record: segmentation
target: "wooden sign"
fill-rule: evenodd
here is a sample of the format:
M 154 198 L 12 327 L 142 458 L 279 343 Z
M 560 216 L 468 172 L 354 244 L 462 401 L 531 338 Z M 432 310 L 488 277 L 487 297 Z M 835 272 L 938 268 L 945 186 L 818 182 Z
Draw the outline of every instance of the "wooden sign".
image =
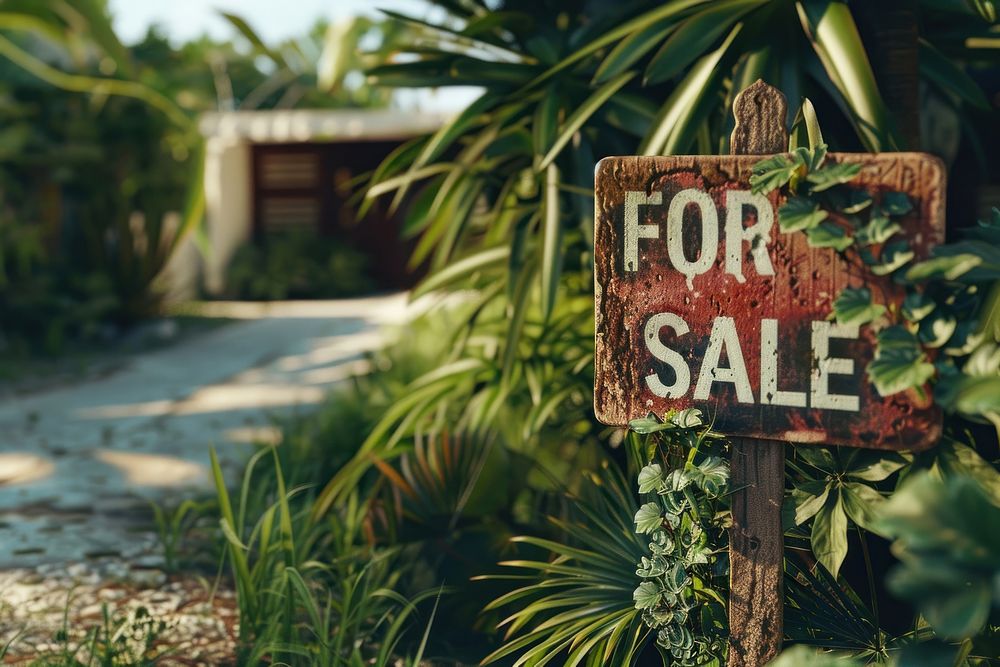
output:
M 811 248 L 803 232 L 780 233 L 778 221 L 779 194 L 752 194 L 748 179 L 759 156 L 736 156 L 616 157 L 603 159 L 596 168 L 596 359 L 595 410 L 602 423 L 622 426 L 651 412 L 661 415 L 671 409 L 700 408 L 716 430 L 728 435 L 793 442 L 914 450 L 930 446 L 940 437 L 940 411 L 915 391 L 881 397 L 864 372 L 874 353 L 874 328 L 842 325 L 830 319 L 834 300 L 844 287 L 868 286 L 877 302 L 898 308 L 905 293 L 888 277 L 876 277 L 830 248 Z M 877 203 L 885 190 L 907 193 L 915 206 L 901 222 L 904 234 L 919 258 L 944 239 L 944 171 L 939 159 L 920 153 L 831 154 L 827 160 L 861 164 L 862 170 L 852 185 L 865 187 Z
M 778 225 L 779 193 L 765 197 L 750 192 L 750 168 L 764 156 L 787 148 L 787 103 L 781 92 L 759 80 L 735 96 L 731 157 L 622 157 L 602 159 L 596 169 L 595 264 L 596 367 L 595 411 L 602 422 L 623 427 L 636 417 L 690 407 L 700 407 L 715 429 L 730 436 L 732 474 L 728 667 L 761 667 L 778 654 L 782 641 L 783 541 L 781 511 L 784 489 L 784 442 L 862 446 L 889 449 L 917 449 L 931 445 L 940 433 L 940 412 L 915 392 L 882 398 L 867 380 L 864 371 L 874 352 L 874 332 L 832 322 L 833 301 L 844 286 L 868 286 L 881 304 L 897 308 L 904 295 L 897 285 L 849 263 L 832 249 L 813 249 L 801 233 L 781 234 Z M 944 170 L 937 158 L 915 153 L 893 154 L 833 154 L 830 160 L 859 163 L 863 168 L 852 184 L 864 186 L 877 202 L 889 190 L 907 193 L 915 207 L 900 224 L 918 258 L 942 240 L 944 227 Z

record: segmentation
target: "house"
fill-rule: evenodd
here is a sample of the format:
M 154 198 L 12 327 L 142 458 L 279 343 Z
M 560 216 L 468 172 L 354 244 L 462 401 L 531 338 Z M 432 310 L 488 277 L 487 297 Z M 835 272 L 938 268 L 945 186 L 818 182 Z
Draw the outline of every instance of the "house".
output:
M 199 127 L 205 139 L 204 181 L 206 204 L 207 255 L 203 259 L 203 285 L 210 296 L 224 293 L 227 265 L 241 245 L 260 241 L 268 233 L 290 229 L 311 230 L 318 234 L 341 237 L 370 257 L 373 277 L 383 288 L 404 287 L 412 282 L 405 270 L 408 249 L 400 238 L 398 217 L 377 209 L 363 220 L 356 220 L 356 205 L 349 202 L 356 178 L 374 169 L 394 149 L 407 140 L 437 130 L 448 119 L 446 114 L 394 109 L 353 109 L 349 110 L 281 110 L 220 112 L 203 115 Z

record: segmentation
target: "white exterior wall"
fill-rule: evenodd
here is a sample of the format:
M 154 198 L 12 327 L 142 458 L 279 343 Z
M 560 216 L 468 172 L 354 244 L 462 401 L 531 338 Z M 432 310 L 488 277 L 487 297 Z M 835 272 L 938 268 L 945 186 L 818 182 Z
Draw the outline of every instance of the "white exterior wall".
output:
M 205 258 L 204 281 L 205 289 L 209 294 L 218 295 L 225 287 L 225 275 L 228 264 L 237 249 L 251 238 L 252 232 L 251 154 L 249 143 L 239 138 L 222 137 L 211 137 L 206 140 L 204 181 L 205 192 L 207 234 L 210 247 Z
M 206 140 L 204 182 L 205 187 L 207 235 L 209 246 L 204 261 L 204 287 L 209 294 L 218 295 L 225 289 L 226 269 L 236 250 L 252 237 L 252 209 L 251 146 L 255 143 L 330 142 L 387 139 L 404 139 L 436 131 L 450 118 L 450 114 L 384 109 L 372 110 L 284 110 L 204 113 L 199 128 Z

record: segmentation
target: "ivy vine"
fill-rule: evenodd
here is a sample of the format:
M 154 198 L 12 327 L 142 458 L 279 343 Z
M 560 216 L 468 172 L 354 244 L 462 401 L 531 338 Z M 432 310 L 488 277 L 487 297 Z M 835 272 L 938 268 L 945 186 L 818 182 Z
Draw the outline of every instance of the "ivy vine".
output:
M 989 421 L 1000 430 L 1000 256 L 1000 210 L 964 234 L 960 240 L 934 247 L 929 258 L 918 260 L 904 233 L 905 218 L 914 211 L 914 202 L 903 192 L 887 191 L 873 193 L 854 183 L 861 165 L 830 159 L 825 145 L 818 143 L 759 161 L 752 169 L 751 190 L 764 194 L 780 189 L 786 198 L 778 212 L 780 231 L 804 233 L 810 246 L 832 248 L 854 269 L 865 275 L 888 278 L 905 293 L 900 305 L 875 297 L 867 285 L 843 288 L 833 299 L 831 318 L 842 324 L 873 327 L 876 343 L 874 355 L 865 372 L 881 396 L 910 391 L 935 401 L 942 409 L 974 420 Z M 785 524 L 798 527 L 811 520 L 810 542 L 814 554 L 835 577 L 846 556 L 848 520 L 863 529 L 882 534 L 874 518 L 893 487 L 889 478 L 895 474 L 901 480 L 913 464 L 927 458 L 944 461 L 963 457 L 971 463 L 961 467 L 975 470 L 985 463 L 973 450 L 950 438 L 932 452 L 915 457 L 905 453 L 869 452 L 818 447 L 798 447 L 789 472 L 794 486 Z
M 781 188 L 787 198 L 778 211 L 781 232 L 803 232 L 811 247 L 832 248 L 850 264 L 874 276 L 887 277 L 906 292 L 901 305 L 876 301 L 869 286 L 846 287 L 834 298 L 832 316 L 838 323 L 872 326 L 876 333 L 875 353 L 865 372 L 882 396 L 912 390 L 922 396 L 932 386 L 935 401 L 945 409 L 974 418 L 986 418 L 1000 429 L 1000 291 L 994 285 L 1000 278 L 1000 211 L 994 209 L 991 219 L 966 232 L 959 242 L 937 246 L 928 259 L 918 260 L 904 233 L 903 219 L 914 211 L 914 204 L 904 192 L 887 191 L 874 194 L 852 183 L 860 172 L 860 164 L 830 160 L 825 144 L 811 148 L 799 147 L 790 153 L 766 158 L 752 167 L 751 186 L 753 192 L 765 194 Z
M 657 434 L 649 458 L 661 460 L 644 466 L 638 476 L 638 490 L 645 500 L 635 515 L 635 532 L 649 536 L 649 553 L 637 565 L 636 574 L 642 581 L 632 594 L 636 609 L 641 610 L 644 623 L 655 632 L 657 645 L 669 658 L 668 664 L 683 666 L 725 662 L 728 632 L 725 592 L 715 589 L 728 577 L 728 558 L 726 534 L 728 515 L 724 500 L 728 492 L 730 473 L 728 464 L 721 455 L 722 441 L 703 424 L 700 411 L 690 409 L 668 415 L 663 422 L 651 417 L 632 421 L 631 428 L 641 434 Z M 677 462 L 678 453 L 684 458 Z

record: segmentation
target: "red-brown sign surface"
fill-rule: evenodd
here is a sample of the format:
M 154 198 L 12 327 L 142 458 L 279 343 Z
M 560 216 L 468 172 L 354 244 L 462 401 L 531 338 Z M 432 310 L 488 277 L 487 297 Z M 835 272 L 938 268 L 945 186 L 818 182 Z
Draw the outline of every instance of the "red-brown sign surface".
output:
M 915 391 L 881 397 L 864 372 L 873 355 L 875 334 L 871 326 L 841 326 L 831 319 L 832 303 L 843 287 L 868 286 L 876 303 L 901 303 L 904 292 L 888 278 L 880 278 L 846 261 L 831 248 L 810 248 L 802 232 L 780 233 L 778 223 L 779 194 L 753 195 L 748 184 L 752 166 L 762 158 L 754 156 L 619 157 L 602 159 L 596 169 L 596 351 L 595 410 L 602 423 L 624 426 L 633 418 L 691 407 L 700 408 L 716 430 L 729 435 L 796 442 L 914 450 L 931 445 L 940 435 L 940 411 Z M 883 190 L 904 191 L 915 207 L 900 223 L 919 259 L 944 238 L 944 172 L 939 160 L 919 153 L 891 154 L 832 154 L 829 159 L 863 164 L 856 182 L 878 198 Z

